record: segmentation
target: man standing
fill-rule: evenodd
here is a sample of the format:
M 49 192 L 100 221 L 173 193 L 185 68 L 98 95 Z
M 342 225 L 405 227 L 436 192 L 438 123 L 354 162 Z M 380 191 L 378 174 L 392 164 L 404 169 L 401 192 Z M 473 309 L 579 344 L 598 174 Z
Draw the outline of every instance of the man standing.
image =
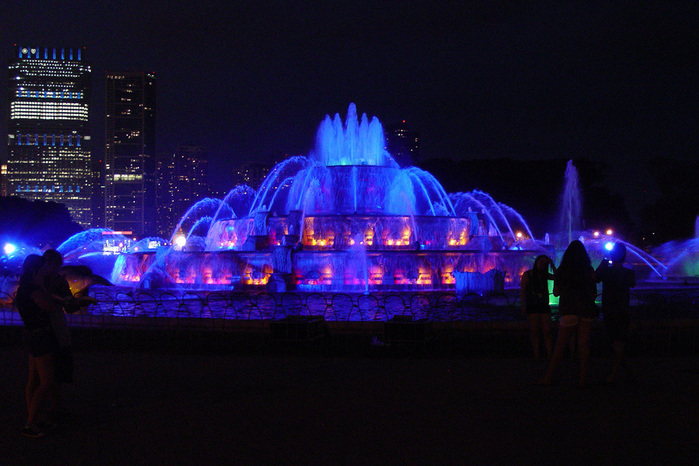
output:
M 604 258 L 596 270 L 596 280 L 603 283 L 602 304 L 602 312 L 606 330 L 613 344 L 614 360 L 611 374 L 603 381 L 610 385 L 617 378 L 620 368 L 624 368 L 627 382 L 633 382 L 625 352 L 629 337 L 630 325 L 630 289 L 636 285 L 635 272 L 623 266 L 626 255 L 626 247 L 620 243 L 616 243 L 610 253 L 610 259 Z
M 74 313 L 83 307 L 95 301 L 91 298 L 74 298 L 67 281 L 59 272 L 63 264 L 63 257 L 59 252 L 53 249 L 49 249 L 43 253 L 45 274 L 45 287 L 50 296 L 53 305 L 50 314 L 51 323 L 58 343 L 58 348 L 54 354 L 55 368 L 55 379 L 54 390 L 51 402 L 52 412 L 54 416 L 60 407 L 61 384 L 73 383 L 73 358 L 71 337 L 64 312 Z

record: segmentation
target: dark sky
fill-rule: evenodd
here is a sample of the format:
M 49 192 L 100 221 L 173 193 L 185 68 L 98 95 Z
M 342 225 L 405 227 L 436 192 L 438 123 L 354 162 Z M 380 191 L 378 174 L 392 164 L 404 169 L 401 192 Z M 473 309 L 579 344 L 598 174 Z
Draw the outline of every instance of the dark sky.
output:
M 698 2 L 529 1 L 525 2 L 410 1 L 284 2 L 246 1 L 58 1 L 6 0 L 0 8 L 2 47 L 11 55 L 14 44 L 54 47 L 85 46 L 95 74 L 94 109 L 103 109 L 103 70 L 129 69 L 155 71 L 158 81 L 158 149 L 165 150 L 179 143 L 199 143 L 209 146 L 217 188 L 230 187 L 227 178 L 233 167 L 244 160 L 277 153 L 304 154 L 311 148 L 317 126 L 326 113 L 344 115 L 350 102 L 356 102 L 359 112 L 378 117 L 385 125 L 406 119 L 408 126 L 420 133 L 423 157 L 461 159 L 506 157 L 530 159 L 583 157 L 611 162 L 617 175 L 625 173 L 636 185 L 644 183 L 641 161 L 660 154 L 689 160 L 697 157 L 697 80 Z M 97 121 L 95 133 L 102 132 L 103 122 Z

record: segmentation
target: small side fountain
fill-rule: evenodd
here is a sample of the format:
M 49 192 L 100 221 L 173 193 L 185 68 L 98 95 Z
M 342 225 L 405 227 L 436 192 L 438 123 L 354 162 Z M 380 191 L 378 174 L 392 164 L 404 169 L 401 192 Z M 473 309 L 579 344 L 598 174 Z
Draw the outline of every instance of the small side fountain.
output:
M 565 173 L 565 182 L 561 200 L 560 216 L 559 223 L 559 229 L 562 238 L 567 238 L 566 245 L 570 243 L 583 228 L 582 221 L 582 196 L 578 181 L 578 172 L 571 159 L 567 163 Z

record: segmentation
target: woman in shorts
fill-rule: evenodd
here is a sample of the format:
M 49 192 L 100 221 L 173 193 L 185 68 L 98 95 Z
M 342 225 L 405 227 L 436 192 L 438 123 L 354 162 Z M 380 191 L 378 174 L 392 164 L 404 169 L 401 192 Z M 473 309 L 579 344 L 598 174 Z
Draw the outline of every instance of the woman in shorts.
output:
M 29 374 L 25 392 L 28 414 L 27 422 L 21 432 L 24 436 L 33 437 L 42 437 L 45 430 L 50 427 L 45 420 L 45 405 L 53 392 L 55 370 L 53 355 L 57 348 L 57 341 L 51 324 L 50 315 L 52 304 L 49 296 L 44 287 L 43 259 L 37 255 L 28 255 L 24 262 L 16 297 L 17 308 L 24 324 L 24 341 L 29 354 Z
M 553 344 L 551 325 L 551 309 L 549 303 L 548 281 L 556 278 L 549 271 L 549 264 L 555 274 L 556 269 L 551 259 L 545 255 L 540 255 L 535 260 L 533 267 L 522 274 L 521 281 L 521 301 L 522 311 L 527 317 L 530 328 L 530 337 L 534 359 L 540 359 L 540 342 L 542 335 L 548 358 L 552 358 Z
M 589 257 L 581 241 L 575 240 L 567 248 L 555 274 L 553 294 L 559 297 L 559 308 L 560 316 L 558 336 L 554 350 L 547 372 L 539 382 L 542 386 L 552 384 L 554 374 L 563 357 L 566 347 L 571 339 L 576 335 L 578 339 L 578 350 L 580 366 L 578 386 L 585 387 L 590 355 L 590 343 L 591 323 L 598 316 L 597 308 L 595 304 L 596 290 L 596 283 L 594 271 Z

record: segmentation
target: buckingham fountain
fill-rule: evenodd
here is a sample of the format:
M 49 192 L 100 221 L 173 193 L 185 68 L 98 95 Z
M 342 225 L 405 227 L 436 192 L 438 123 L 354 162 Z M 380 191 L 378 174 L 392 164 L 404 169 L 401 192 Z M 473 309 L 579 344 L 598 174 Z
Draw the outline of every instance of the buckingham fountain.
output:
M 131 249 L 129 253 L 119 255 L 111 279 L 117 285 L 134 285 L 145 288 L 225 289 L 362 291 L 444 289 L 457 287 L 468 291 L 485 292 L 518 286 L 520 274 L 530 266 L 535 256 L 545 250 L 545 245 L 534 240 L 525 220 L 512 208 L 494 200 L 486 193 L 478 191 L 449 194 L 431 174 L 416 167 L 400 167 L 385 149 L 383 129 L 378 119 L 357 114 L 355 104 L 350 104 L 344 123 L 339 115 L 325 117 L 318 128 L 314 150 L 307 156 L 292 157 L 275 166 L 257 191 L 245 186 L 236 186 L 223 200 L 205 199 L 194 205 L 179 223 L 171 240 L 173 247 Z
M 76 273 L 78 290 L 95 283 L 94 275 L 106 277 L 115 285 L 135 290 L 195 290 L 359 292 L 454 290 L 460 296 L 470 293 L 485 295 L 518 288 L 521 274 L 532 265 L 537 254 L 548 254 L 557 264 L 571 239 L 582 239 L 594 265 L 600 262 L 613 242 L 624 242 L 614 234 L 584 230 L 580 192 L 576 167 L 568 161 L 561 201 L 559 230 L 536 240 L 525 220 L 515 209 L 494 200 L 489 194 L 478 190 L 448 194 L 433 175 L 416 167 L 400 167 L 385 149 L 383 129 L 378 119 L 357 114 L 355 104 L 350 104 L 346 118 L 326 116 L 318 128 L 315 146 L 309 155 L 292 157 L 275 166 L 257 191 L 245 185 L 235 187 L 222 199 L 205 198 L 195 203 L 177 224 L 171 238 L 144 238 L 135 243 L 116 232 L 99 228 L 76 234 L 58 248 L 68 265 L 87 267 L 90 273 Z M 651 288 L 678 284 L 695 284 L 699 275 L 699 217 L 694 239 L 662 245 L 651 255 L 627 242 L 627 261 L 636 271 L 638 280 Z

